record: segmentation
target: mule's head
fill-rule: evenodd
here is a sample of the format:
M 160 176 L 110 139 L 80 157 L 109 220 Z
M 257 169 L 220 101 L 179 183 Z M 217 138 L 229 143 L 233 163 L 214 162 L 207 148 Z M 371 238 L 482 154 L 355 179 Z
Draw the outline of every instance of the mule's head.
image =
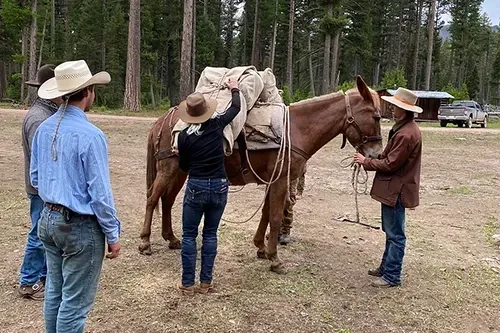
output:
M 383 149 L 382 142 L 380 121 L 381 117 L 380 108 L 380 100 L 378 95 L 374 90 L 370 89 L 361 77 L 357 75 L 356 87 L 346 92 L 348 102 L 351 110 L 347 112 L 347 120 L 344 129 L 344 135 L 353 147 L 354 147 L 362 154 L 367 157 L 376 158 L 381 154 Z

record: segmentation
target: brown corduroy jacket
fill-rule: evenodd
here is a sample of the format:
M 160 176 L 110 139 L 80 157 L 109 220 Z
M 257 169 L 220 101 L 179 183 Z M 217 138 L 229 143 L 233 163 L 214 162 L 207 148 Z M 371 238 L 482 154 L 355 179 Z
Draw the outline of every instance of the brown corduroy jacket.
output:
M 401 203 L 406 208 L 413 208 L 419 206 L 419 192 L 421 167 L 422 139 L 420 131 L 418 126 L 414 120 L 410 119 L 395 125 L 390 132 L 386 148 L 382 154 L 378 159 L 373 159 L 367 158 L 363 164 L 364 168 L 368 171 L 376 171 L 371 193 L 372 198 L 384 204 L 394 207 L 399 196 L 401 196 Z

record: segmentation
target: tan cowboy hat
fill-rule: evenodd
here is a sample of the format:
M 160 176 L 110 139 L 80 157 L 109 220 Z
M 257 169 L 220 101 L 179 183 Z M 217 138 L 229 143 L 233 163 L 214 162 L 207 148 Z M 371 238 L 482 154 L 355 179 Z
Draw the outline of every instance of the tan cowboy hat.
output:
M 46 82 L 41 85 L 38 91 L 38 97 L 45 99 L 52 99 L 71 94 L 91 85 L 108 84 L 111 80 L 109 73 L 103 71 L 93 75 L 92 74 L 87 64 L 84 60 L 83 60 L 65 62 L 56 67 L 54 70 L 55 77 L 46 81 Z
M 217 101 L 214 99 L 205 99 L 203 95 L 198 92 L 189 95 L 186 100 L 181 102 L 179 106 L 179 115 L 180 119 L 186 123 L 191 124 L 199 124 L 203 123 L 212 117 L 212 116 L 216 111 Z
M 381 98 L 386 101 L 402 109 L 412 112 L 418 113 L 422 113 L 423 109 L 415 104 L 418 98 L 416 94 L 409 90 L 404 88 L 398 88 L 393 96 L 382 96 Z

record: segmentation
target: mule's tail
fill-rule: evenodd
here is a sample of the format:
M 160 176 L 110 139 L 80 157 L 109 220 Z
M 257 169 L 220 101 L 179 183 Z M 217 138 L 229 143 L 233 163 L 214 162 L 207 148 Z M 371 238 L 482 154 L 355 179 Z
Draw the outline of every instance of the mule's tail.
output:
M 157 174 L 156 163 L 156 159 L 154 155 L 155 152 L 154 131 L 152 127 L 150 131 L 149 130 L 147 149 L 147 163 L 146 172 L 147 194 L 147 198 L 151 197 L 154 182 Z M 159 213 L 159 207 L 157 201 L 155 208 L 156 213 Z

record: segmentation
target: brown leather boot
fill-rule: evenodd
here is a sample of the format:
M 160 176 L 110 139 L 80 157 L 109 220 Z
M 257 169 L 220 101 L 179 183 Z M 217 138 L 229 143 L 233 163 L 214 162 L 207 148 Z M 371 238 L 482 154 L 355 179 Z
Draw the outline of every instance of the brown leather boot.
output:
M 181 295 L 188 296 L 193 296 L 195 293 L 194 286 L 187 286 L 189 287 L 184 286 L 181 284 L 179 284 L 178 287 L 178 289 L 181 294 Z
M 368 275 L 374 276 L 377 277 L 382 277 L 382 274 L 379 267 L 375 268 L 377 269 L 372 269 L 368 270 Z
M 200 283 L 200 285 L 198 291 L 201 294 L 207 294 L 213 292 L 214 289 L 212 284 L 206 283 Z
M 19 286 L 19 290 L 18 291 L 20 295 L 24 298 L 29 298 L 34 300 L 43 301 L 44 299 L 44 294 L 45 288 L 43 280 L 38 282 L 32 285 L 23 285 Z

